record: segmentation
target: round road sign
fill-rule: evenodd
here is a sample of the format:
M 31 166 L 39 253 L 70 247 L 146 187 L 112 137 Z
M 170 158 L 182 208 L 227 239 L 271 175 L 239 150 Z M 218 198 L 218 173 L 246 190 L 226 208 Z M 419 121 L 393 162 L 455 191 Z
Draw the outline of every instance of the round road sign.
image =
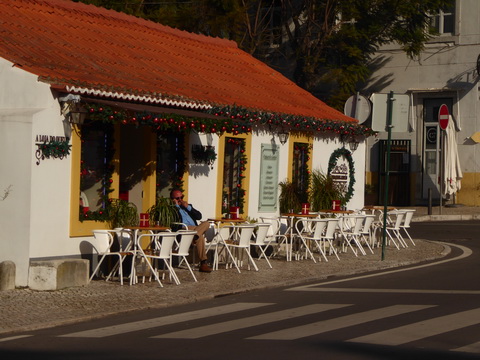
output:
M 443 104 L 440 107 L 438 115 L 438 119 L 439 125 L 441 129 L 446 130 L 449 120 L 449 111 L 447 105 Z
M 371 106 L 369 100 L 363 96 L 359 95 L 354 95 L 349 97 L 346 102 L 344 106 L 344 114 L 351 117 L 356 118 L 361 123 L 365 122 L 369 118 L 371 111 Z

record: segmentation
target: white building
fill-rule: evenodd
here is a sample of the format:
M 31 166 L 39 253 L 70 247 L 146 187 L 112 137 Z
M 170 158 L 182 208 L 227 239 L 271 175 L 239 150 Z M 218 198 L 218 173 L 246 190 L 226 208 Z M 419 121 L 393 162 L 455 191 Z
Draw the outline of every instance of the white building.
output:
M 457 0 L 452 8 L 447 9 L 432 17 L 432 24 L 440 33 L 425 45 L 425 49 L 417 61 L 410 60 L 397 44 L 390 44 L 382 47 L 373 60 L 381 65 L 375 69 L 367 84 L 360 92 L 364 95 L 393 92 L 397 96 L 406 98 L 406 117 L 403 124 L 397 124 L 392 133 L 393 143 L 389 202 L 394 205 L 414 205 L 427 204 L 429 189 L 436 204 L 440 195 L 441 161 L 441 132 L 438 122 L 439 107 L 443 104 L 447 105 L 455 126 L 460 165 L 462 171 L 461 188 L 455 197 L 450 197 L 449 201 L 471 206 L 480 206 L 479 176 L 480 168 L 479 147 L 480 133 L 479 80 L 480 48 L 480 2 L 476 0 Z M 383 192 L 382 181 L 384 169 L 387 132 L 383 130 L 376 139 L 370 138 L 367 143 L 367 183 L 375 185 L 381 201 Z M 393 111 L 402 112 L 399 108 L 396 103 Z
M 0 2 L 0 169 L 0 189 L 4 196 L 0 204 L 0 261 L 12 260 L 17 266 L 16 286 L 28 286 L 29 263 L 33 260 L 89 256 L 93 251 L 92 229 L 107 227 L 101 219 L 108 198 L 122 198 L 134 203 L 140 212 L 148 211 L 159 195 L 167 196 L 172 186 L 182 186 L 190 202 L 201 211 L 204 219 L 221 216 L 226 210 L 223 203 L 240 205 L 244 216 L 253 218 L 278 214 L 278 183 L 286 179 L 295 181 L 309 171 L 317 169 L 327 172 L 330 159 L 356 167 L 355 179 L 346 173 L 353 190 L 348 208 L 363 207 L 364 135 L 370 132 L 350 118 L 330 108 L 270 68 L 240 50 L 234 42 L 187 33 L 123 14 L 65 0 L 17 0 Z M 348 162 L 338 155 L 343 146 L 339 135 L 355 135 L 360 144 Z M 217 157 L 213 164 L 206 164 L 194 155 L 198 149 L 204 150 L 213 145 Z M 291 135 L 284 144 L 279 141 L 279 131 Z

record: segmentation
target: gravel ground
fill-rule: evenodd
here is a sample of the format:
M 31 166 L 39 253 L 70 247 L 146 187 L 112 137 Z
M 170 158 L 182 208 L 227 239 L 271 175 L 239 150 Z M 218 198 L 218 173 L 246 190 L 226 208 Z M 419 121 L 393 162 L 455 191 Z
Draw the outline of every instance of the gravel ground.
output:
M 106 282 L 101 280 L 93 281 L 87 286 L 48 292 L 33 291 L 29 289 L 18 289 L 0 292 L 0 334 L 37 329 L 76 322 L 108 315 L 143 309 L 156 308 L 188 303 L 212 298 L 216 296 L 272 287 L 291 285 L 301 282 L 325 279 L 329 277 L 361 273 L 381 269 L 386 269 L 443 257 L 448 251 L 442 244 L 416 239 L 416 246 L 405 249 L 386 248 L 385 259 L 381 261 L 381 249 L 377 248 L 373 255 L 355 257 L 351 251 L 340 254 L 341 261 L 330 255 L 328 262 L 323 261 L 316 264 L 309 260 L 287 262 L 283 259 L 271 260 L 273 269 L 268 268 L 265 261 L 258 261 L 260 272 L 244 270 L 240 274 L 234 269 L 223 269 L 210 273 L 196 273 L 198 283 L 194 282 L 187 270 L 176 269 L 182 283 L 178 286 L 165 281 L 163 289 L 155 282 L 148 282 L 131 286 L 127 285 L 121 286 L 118 281 Z

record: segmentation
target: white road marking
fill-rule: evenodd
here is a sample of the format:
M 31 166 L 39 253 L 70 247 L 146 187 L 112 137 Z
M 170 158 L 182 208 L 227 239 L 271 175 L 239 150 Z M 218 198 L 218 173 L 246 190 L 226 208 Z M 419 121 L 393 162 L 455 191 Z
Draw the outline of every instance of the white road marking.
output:
M 470 310 L 448 315 L 426 320 L 384 331 L 348 340 L 350 342 L 387 345 L 396 346 L 428 337 L 438 335 L 447 332 L 460 329 L 468 326 L 475 325 L 480 323 L 480 308 Z
M 450 259 L 442 260 L 432 263 L 420 265 L 403 269 L 399 269 L 372 274 L 359 276 L 355 277 L 327 282 L 311 284 L 302 286 L 295 287 L 284 290 L 287 291 L 323 291 L 315 288 L 322 286 L 339 283 L 358 280 L 368 278 L 388 275 L 394 273 L 414 270 L 446 263 L 448 262 L 460 260 L 469 256 L 473 253 L 471 249 L 463 246 L 449 243 L 443 243 L 437 242 L 443 245 L 447 245 L 451 246 L 456 247 L 462 250 L 462 254 L 456 257 Z
M 211 317 L 213 316 L 236 312 L 260 307 L 264 306 L 273 305 L 273 303 L 236 303 L 226 305 L 177 314 L 140 321 L 101 328 L 61 335 L 60 337 L 71 337 L 94 338 L 99 338 L 152 328 L 187 321 Z
M 284 310 L 228 321 L 199 327 L 155 336 L 152 338 L 183 338 L 194 339 L 245 328 L 288 319 L 340 308 L 352 305 L 348 304 L 312 304 L 305 306 Z
M 352 326 L 376 320 L 382 319 L 407 313 L 421 310 L 434 306 L 432 305 L 394 305 L 387 307 L 381 308 L 335 318 L 316 322 L 305 325 L 290 328 L 268 333 L 257 336 L 251 337 L 248 339 L 275 340 L 293 340 L 305 337 L 319 334 Z
M 451 350 L 453 351 L 463 352 L 476 353 L 480 353 L 480 341 L 465 346 L 454 349 Z
M 11 341 L 23 338 L 25 338 L 33 336 L 34 335 L 17 335 L 19 336 L 14 336 L 1 339 L 0 338 L 0 342 L 4 342 Z
M 302 291 L 319 292 L 339 292 L 374 293 L 401 293 L 424 294 L 442 294 L 451 295 L 453 294 L 458 295 L 462 295 L 466 294 L 471 295 L 480 295 L 480 290 L 432 290 L 410 289 L 383 289 L 361 288 L 328 288 L 320 287 L 318 288 L 309 288 Z

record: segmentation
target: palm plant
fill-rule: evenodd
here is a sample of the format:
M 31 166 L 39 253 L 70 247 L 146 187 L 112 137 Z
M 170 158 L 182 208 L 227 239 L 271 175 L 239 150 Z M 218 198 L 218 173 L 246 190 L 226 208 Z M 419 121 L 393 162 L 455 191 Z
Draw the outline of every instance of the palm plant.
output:
M 123 227 L 136 226 L 139 222 L 139 218 L 137 208 L 134 204 L 125 200 L 119 199 L 111 199 L 107 208 L 106 207 L 107 217 L 107 221 L 111 229 Z
M 155 205 L 152 206 L 147 212 L 149 215 L 150 222 L 163 226 L 170 227 L 172 222 L 179 222 L 180 220 L 178 212 L 175 208 L 170 198 L 158 197 Z
M 309 195 L 310 207 L 316 211 L 324 209 L 330 209 L 332 206 L 332 200 L 340 200 L 343 205 L 343 196 L 339 189 L 336 186 L 333 180 L 330 176 L 323 173 L 319 170 L 315 170 L 312 172 Z
M 285 181 L 279 183 L 281 193 L 279 197 L 280 213 L 300 212 L 301 208 L 301 204 L 302 202 L 300 198 L 298 189 L 296 185 L 288 180 L 283 180 Z

